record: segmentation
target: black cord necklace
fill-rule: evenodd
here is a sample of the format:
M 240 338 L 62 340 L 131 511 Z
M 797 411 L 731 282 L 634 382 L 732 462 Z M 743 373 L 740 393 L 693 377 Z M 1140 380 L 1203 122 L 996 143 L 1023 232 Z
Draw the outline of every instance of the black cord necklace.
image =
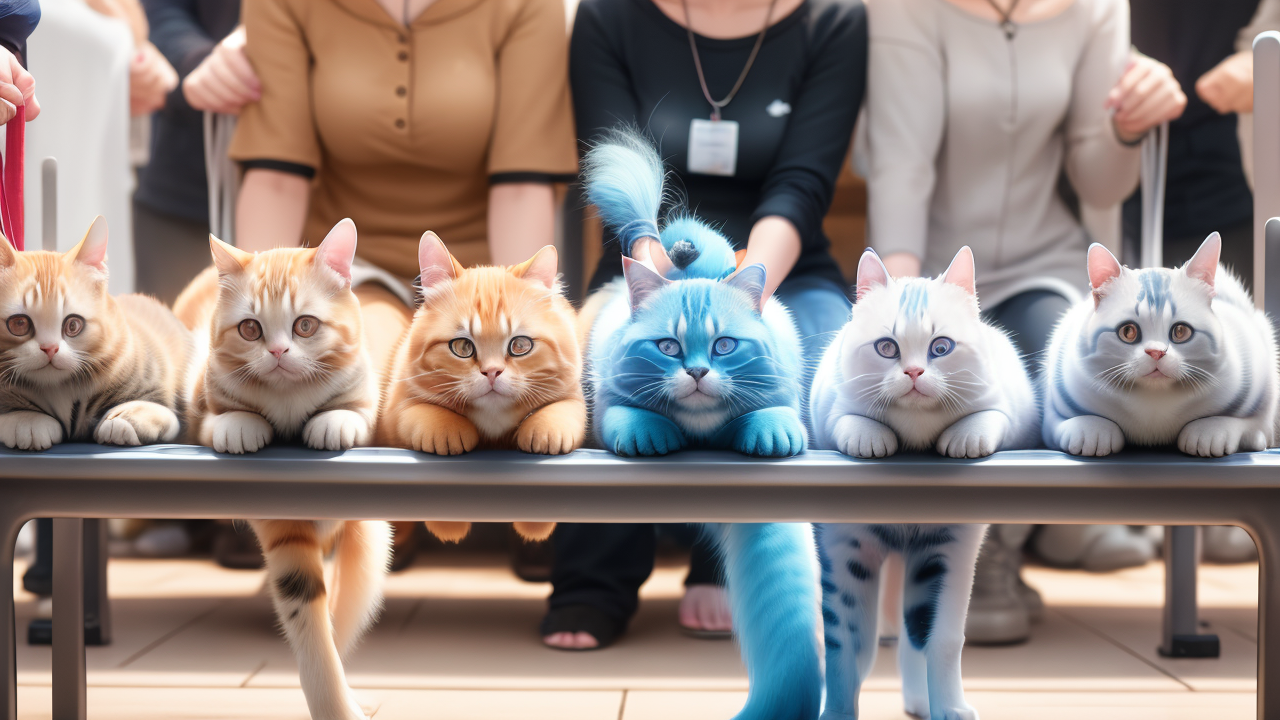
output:
M 1019 0 L 1013 0 L 1007 12 L 1000 7 L 995 0 L 987 0 L 1001 18 L 1000 27 L 1005 32 L 1007 39 L 1012 40 L 1016 33 L 1017 27 L 1011 18 L 1018 4 Z

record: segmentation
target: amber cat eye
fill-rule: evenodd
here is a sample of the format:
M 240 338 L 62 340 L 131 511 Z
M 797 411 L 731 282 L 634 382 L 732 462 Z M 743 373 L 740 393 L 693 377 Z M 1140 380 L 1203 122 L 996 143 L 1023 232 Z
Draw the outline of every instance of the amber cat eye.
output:
M 32 329 L 32 324 L 29 317 L 24 315 L 15 315 L 8 318 L 6 326 L 10 334 L 20 337 L 29 334 Z
M 1119 338 L 1124 342 L 1128 344 L 1133 344 L 1137 342 L 1141 339 L 1141 333 L 1139 328 L 1135 322 L 1126 322 L 1118 327 L 1116 332 Z
M 248 341 L 256 341 L 262 337 L 262 328 L 258 321 L 251 319 L 246 319 L 241 322 L 238 327 L 239 333 L 241 337 Z
M 527 354 L 533 349 L 533 340 L 526 336 L 517 336 L 512 338 L 509 344 L 509 354 L 513 356 L 522 356 Z
M 63 334 L 67 337 L 72 338 L 77 336 L 83 332 L 86 323 L 82 316 L 75 315 L 70 315 L 64 320 L 63 327 Z
M 301 316 L 295 320 L 293 327 L 293 332 L 300 337 L 308 338 L 314 335 L 320 327 L 320 321 L 316 318 L 312 316 Z
M 1179 322 L 1173 325 L 1170 331 L 1170 338 L 1172 342 L 1181 344 L 1190 340 L 1195 331 L 1187 323 Z
M 449 342 L 449 348 L 454 355 L 460 358 L 469 358 L 473 356 L 475 349 L 472 341 L 466 338 L 458 338 Z

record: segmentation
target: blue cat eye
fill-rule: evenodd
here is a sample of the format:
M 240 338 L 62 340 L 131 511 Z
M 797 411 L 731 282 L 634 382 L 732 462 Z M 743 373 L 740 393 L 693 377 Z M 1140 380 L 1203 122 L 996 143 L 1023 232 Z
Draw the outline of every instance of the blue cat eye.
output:
M 1181 344 L 1190 340 L 1194 334 L 1194 329 L 1188 324 L 1183 322 L 1179 322 L 1174 324 L 1171 328 L 1169 337 L 1172 342 L 1177 344 Z
M 669 338 L 656 341 L 657 348 L 665 355 L 674 357 L 680 354 L 681 348 L 679 342 L 674 339 Z
M 954 341 L 949 338 L 943 337 L 935 338 L 930 347 L 930 357 L 935 358 L 944 356 L 948 354 L 954 349 L 955 345 Z
M 721 337 L 715 341 L 712 352 L 716 355 L 726 355 L 732 352 L 737 346 L 738 342 L 735 338 Z
M 877 353 L 884 358 L 893 359 L 900 357 L 900 352 L 898 344 L 893 340 L 886 337 L 876 341 L 874 346 Z

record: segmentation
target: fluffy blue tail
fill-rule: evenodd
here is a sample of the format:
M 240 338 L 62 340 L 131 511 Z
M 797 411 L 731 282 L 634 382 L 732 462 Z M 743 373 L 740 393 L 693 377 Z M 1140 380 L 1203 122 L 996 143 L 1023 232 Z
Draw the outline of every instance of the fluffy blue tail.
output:
M 815 573 L 815 547 L 809 524 L 731 524 L 719 528 L 727 573 L 729 598 L 736 632 L 750 680 L 747 704 L 734 720 L 813 720 L 819 716 L 822 678 L 819 670 L 818 623 L 818 580 Z
M 630 255 L 632 244 L 643 237 L 659 237 L 675 266 L 668 279 L 703 278 L 719 280 L 734 271 L 736 264 L 734 251 L 726 238 L 696 217 L 680 212 L 659 231 L 659 215 L 664 197 L 664 169 L 662 161 L 651 143 L 636 132 L 629 130 L 614 130 L 588 153 L 584 161 L 584 175 L 588 201 L 597 207 L 603 221 L 618 235 L 624 254 Z

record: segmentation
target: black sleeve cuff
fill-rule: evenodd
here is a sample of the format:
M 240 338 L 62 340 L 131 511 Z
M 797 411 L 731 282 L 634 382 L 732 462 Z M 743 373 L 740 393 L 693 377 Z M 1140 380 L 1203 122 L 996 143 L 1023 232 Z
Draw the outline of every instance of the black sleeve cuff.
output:
M 310 180 L 315 178 L 316 169 L 306 165 L 284 161 L 265 159 L 244 160 L 240 163 L 242 170 L 260 169 L 271 170 L 300 176 Z
M 571 183 L 578 180 L 577 174 L 569 173 L 560 174 L 530 171 L 521 171 L 517 172 L 507 172 L 491 174 L 489 180 L 491 185 L 518 183 L 535 183 L 542 184 Z

